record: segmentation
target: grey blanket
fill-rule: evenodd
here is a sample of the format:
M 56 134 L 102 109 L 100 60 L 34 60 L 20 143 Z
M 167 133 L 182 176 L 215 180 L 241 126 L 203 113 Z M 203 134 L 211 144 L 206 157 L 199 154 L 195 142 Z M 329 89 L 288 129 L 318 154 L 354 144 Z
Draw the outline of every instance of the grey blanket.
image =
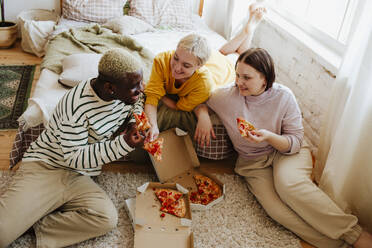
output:
M 133 54 L 138 59 L 143 63 L 144 80 L 147 81 L 149 77 L 154 56 L 151 51 L 145 48 L 137 42 L 131 37 L 114 33 L 110 30 L 102 27 L 98 24 L 94 24 L 80 28 L 72 28 L 69 30 L 59 34 L 50 40 L 47 47 L 45 56 L 41 65 L 41 69 L 46 68 L 58 74 L 62 73 L 62 59 L 69 55 L 80 53 L 103 53 L 108 50 L 114 48 L 122 48 Z

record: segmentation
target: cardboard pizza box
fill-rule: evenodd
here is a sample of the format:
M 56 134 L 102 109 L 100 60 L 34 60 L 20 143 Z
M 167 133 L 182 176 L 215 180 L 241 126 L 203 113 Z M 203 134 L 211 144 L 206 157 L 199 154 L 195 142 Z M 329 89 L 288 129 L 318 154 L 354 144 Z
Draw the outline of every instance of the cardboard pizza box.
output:
M 129 198 L 125 200 L 124 205 L 125 208 L 127 212 L 129 218 L 132 224 L 133 230 L 135 230 L 135 213 L 136 199 L 134 198 Z
M 202 174 L 214 180 L 222 189 L 222 196 L 216 199 L 207 205 L 197 204 L 191 203 L 191 210 L 207 210 L 224 199 L 225 191 L 225 185 L 219 180 L 211 174 L 200 168 L 200 163 L 192 143 L 192 141 L 189 135 L 181 129 L 175 128 L 176 129 L 171 129 L 161 132 L 159 136 L 164 139 L 162 153 L 162 161 L 157 161 L 150 155 L 151 160 L 160 182 L 167 182 L 178 183 L 190 191 L 188 192 L 198 191 L 193 176 L 196 174 Z
M 188 196 L 188 190 L 178 184 L 172 183 L 160 183 L 148 182 L 137 188 L 137 192 L 135 202 L 135 208 L 133 221 L 135 234 L 134 241 L 134 248 L 160 247 L 165 248 L 171 248 L 175 247 L 184 248 L 194 248 L 193 234 L 191 230 L 192 219 L 189 199 Z M 169 214 L 165 214 L 165 217 L 161 217 L 160 203 L 154 192 L 154 188 L 163 188 L 174 189 L 182 192 L 186 205 L 186 214 L 184 218 L 180 218 Z

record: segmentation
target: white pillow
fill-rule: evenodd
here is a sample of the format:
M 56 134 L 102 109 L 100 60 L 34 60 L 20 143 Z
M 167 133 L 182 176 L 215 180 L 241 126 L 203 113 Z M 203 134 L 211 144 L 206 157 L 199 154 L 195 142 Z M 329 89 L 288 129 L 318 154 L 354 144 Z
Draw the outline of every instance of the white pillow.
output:
M 122 16 L 110 20 L 102 26 L 112 30 L 113 32 L 125 35 L 138 34 L 138 33 L 151 32 L 156 30 L 149 24 L 144 21 L 132 16 Z
M 186 30 L 193 30 L 194 28 L 192 21 L 192 5 L 190 4 L 191 0 L 131 0 L 130 3 L 129 15 L 134 16 L 143 20 L 155 27 L 160 28 L 172 28 Z
M 59 77 L 58 81 L 62 84 L 66 86 L 73 87 L 78 84 L 82 81 L 98 76 L 98 67 L 99 61 L 103 54 L 94 54 L 86 53 L 84 54 L 76 54 L 70 55 L 64 58 L 62 62 L 63 71 Z
M 123 8 L 126 1 L 120 0 L 62 0 L 62 9 L 63 17 L 74 20 L 79 21 L 89 22 L 104 23 L 110 19 L 124 15 L 123 14 Z

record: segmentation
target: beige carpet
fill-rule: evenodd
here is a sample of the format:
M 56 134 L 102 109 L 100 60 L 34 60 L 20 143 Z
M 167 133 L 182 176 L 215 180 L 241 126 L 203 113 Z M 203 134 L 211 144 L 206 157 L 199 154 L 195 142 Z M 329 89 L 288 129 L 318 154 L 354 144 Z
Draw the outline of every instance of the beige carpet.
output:
M 248 190 L 244 181 L 239 177 L 235 175 L 216 175 L 220 180 L 226 184 L 226 197 L 224 201 L 206 212 L 196 211 L 193 212 L 193 229 L 196 248 L 284 248 L 301 247 L 299 239 L 281 226 L 270 219 Z M 119 174 L 110 172 L 106 172 L 96 178 L 96 180 L 112 199 L 119 212 L 119 220 L 118 227 L 106 235 L 77 244 L 71 247 L 95 247 L 100 248 L 133 247 L 133 230 L 123 204 L 126 198 L 135 197 L 136 187 L 143 184 L 144 182 L 157 180 L 154 175 L 144 174 Z M 26 233 L 11 244 L 8 248 L 24 248 L 35 247 L 35 238 L 32 233 Z M 0 178 L 0 196 L 9 181 L 9 175 L 2 175 Z

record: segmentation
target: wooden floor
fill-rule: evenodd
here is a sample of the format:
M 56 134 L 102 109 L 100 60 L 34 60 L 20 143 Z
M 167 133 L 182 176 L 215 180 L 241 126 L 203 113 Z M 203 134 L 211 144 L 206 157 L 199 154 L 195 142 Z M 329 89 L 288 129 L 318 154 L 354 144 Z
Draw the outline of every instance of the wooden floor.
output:
M 11 49 L 0 49 L 0 65 L 37 65 L 34 76 L 33 87 L 32 85 L 31 96 L 32 96 L 36 83 L 40 75 L 40 67 L 41 59 L 34 55 L 29 54 L 22 51 L 19 40 Z M 12 130 L 8 131 L 0 131 L 0 170 L 7 170 L 9 166 L 9 156 L 16 132 L 16 130 Z M 116 162 L 104 167 L 104 171 L 112 171 L 124 173 L 133 172 L 142 172 L 155 173 L 151 164 L 138 164 L 127 162 Z M 201 166 L 213 173 L 221 173 L 234 174 L 234 159 L 218 161 L 213 161 L 205 159 L 200 159 Z M 315 248 L 305 242 L 301 242 L 303 248 L 309 248 Z

